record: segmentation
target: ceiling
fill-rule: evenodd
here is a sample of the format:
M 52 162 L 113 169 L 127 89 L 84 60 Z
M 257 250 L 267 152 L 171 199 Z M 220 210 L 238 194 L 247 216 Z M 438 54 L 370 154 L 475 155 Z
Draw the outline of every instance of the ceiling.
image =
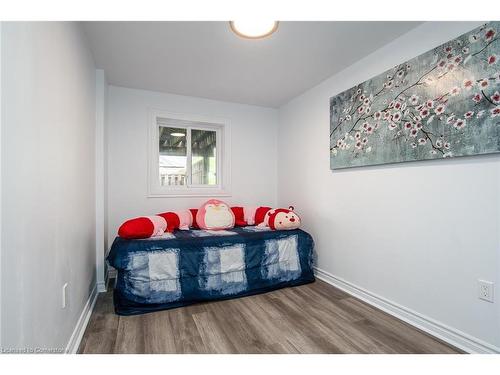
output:
M 271 107 L 278 107 L 305 91 L 420 24 L 420 22 L 280 22 L 277 32 L 268 38 L 260 40 L 241 39 L 231 32 L 228 22 L 214 22 L 83 22 L 97 66 L 105 70 L 108 82 L 113 85 Z

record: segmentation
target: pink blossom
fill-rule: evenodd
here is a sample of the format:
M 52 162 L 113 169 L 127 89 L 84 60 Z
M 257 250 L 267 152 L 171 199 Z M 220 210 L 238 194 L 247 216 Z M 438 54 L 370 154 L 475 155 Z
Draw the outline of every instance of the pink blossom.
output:
M 415 125 L 417 129 L 421 129 L 422 127 L 422 123 L 419 122 Z
M 412 105 L 416 105 L 418 102 L 418 98 L 419 100 L 418 96 L 414 95 L 413 94 L 410 98 L 410 104 Z
M 464 114 L 464 118 L 469 119 L 474 115 L 474 111 L 469 111 Z
M 377 120 L 381 119 L 382 115 L 382 112 L 380 111 L 376 111 L 373 116 L 375 117 L 373 118 Z
M 480 88 L 483 89 L 487 88 L 489 86 L 489 82 L 487 78 L 483 78 L 485 79 L 482 79 L 479 83 Z
M 491 109 L 490 111 L 492 119 L 493 118 L 499 116 L 500 116 L 500 106 L 496 106 L 496 107 Z
M 465 128 L 466 123 L 465 119 L 459 119 L 457 120 L 456 120 L 453 126 L 458 130 L 463 128 L 464 126 Z
M 412 126 L 411 122 L 406 122 L 404 125 L 407 130 L 408 128 L 408 130 L 412 128 Z
M 364 106 L 360 106 L 358 109 L 358 113 L 362 114 L 363 112 L 364 114 L 365 108 Z
M 435 113 L 439 115 L 443 113 L 444 112 L 446 107 L 444 106 L 446 105 L 441 104 L 439 105 L 435 108 Z
M 420 116 L 423 118 L 427 117 L 429 114 L 429 109 L 425 108 L 423 108 L 420 112 Z
M 421 145 L 425 145 L 427 142 L 428 141 L 424 138 L 419 138 L 418 140 L 418 144 Z
M 472 97 L 472 99 L 473 101 L 477 103 L 479 103 L 480 102 L 482 98 L 481 94 L 477 93 Z
M 474 81 L 470 79 L 465 79 L 463 82 L 463 87 L 468 90 L 472 89 L 473 85 L 474 85 Z
M 491 40 L 495 37 L 496 33 L 496 31 L 492 28 L 488 28 L 485 33 L 485 37 L 486 41 L 490 41 Z
M 429 100 L 426 102 L 426 106 L 429 108 L 433 108 L 434 106 L 434 102 L 433 100 Z
M 500 94 L 497 90 L 491 97 L 491 100 L 496 104 L 500 104 Z
M 446 123 L 449 124 L 453 124 L 455 121 L 455 115 L 453 115 L 449 116 L 446 120 Z
M 392 115 L 392 119 L 395 123 L 396 122 L 400 121 L 401 117 L 401 113 L 399 112 L 397 112 Z
M 456 64 L 460 64 L 462 62 L 462 58 L 461 55 L 459 55 L 453 58 L 455 59 L 453 60 Z
M 445 52 L 447 53 L 451 53 L 453 50 L 451 46 L 446 46 L 444 49 Z
M 444 68 L 446 65 L 447 61 L 443 59 L 438 62 L 438 67 L 440 68 Z
M 401 108 L 401 103 L 398 101 L 394 103 L 394 108 L 399 109 Z
M 418 130 L 416 129 L 412 129 L 410 132 L 410 136 L 412 137 L 416 137 L 418 133 Z
M 455 86 L 455 87 L 452 88 L 450 92 L 452 96 L 455 96 L 459 94 L 460 92 L 460 88 Z
M 487 61 L 489 65 L 495 64 L 497 61 L 497 56 L 495 55 L 491 55 L 489 56 Z

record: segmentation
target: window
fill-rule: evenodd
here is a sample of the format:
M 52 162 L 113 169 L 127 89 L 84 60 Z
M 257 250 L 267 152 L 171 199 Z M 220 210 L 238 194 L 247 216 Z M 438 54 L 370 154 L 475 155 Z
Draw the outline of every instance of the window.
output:
M 150 196 L 187 195 L 209 196 L 218 195 L 228 195 L 228 180 L 229 170 L 227 160 L 228 153 L 225 140 L 228 136 L 228 130 L 224 123 L 197 119 L 190 116 L 154 112 L 152 117 L 153 121 L 150 148 L 151 154 L 149 180 Z

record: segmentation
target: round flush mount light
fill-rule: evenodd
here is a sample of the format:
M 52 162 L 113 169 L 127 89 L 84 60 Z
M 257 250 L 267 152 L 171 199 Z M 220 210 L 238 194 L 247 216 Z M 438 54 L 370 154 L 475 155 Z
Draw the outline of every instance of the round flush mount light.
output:
M 186 135 L 183 133 L 174 132 L 174 133 L 169 134 L 174 137 L 183 137 Z
M 256 20 L 248 20 L 246 21 L 230 21 L 230 27 L 233 32 L 239 36 L 243 38 L 252 39 L 261 39 L 269 36 L 277 30 L 279 22 L 278 21 Z

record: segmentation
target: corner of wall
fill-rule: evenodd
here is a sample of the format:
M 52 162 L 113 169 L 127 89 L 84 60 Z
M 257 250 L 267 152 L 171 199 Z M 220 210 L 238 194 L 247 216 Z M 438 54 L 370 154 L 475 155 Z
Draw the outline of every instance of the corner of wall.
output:
M 95 230 L 96 234 L 95 244 L 96 256 L 96 280 L 98 293 L 106 290 L 105 279 L 105 265 L 104 258 L 106 250 L 105 228 L 106 226 L 106 97 L 107 83 L 104 70 L 100 69 L 96 69 L 96 110 L 95 119 L 96 123 L 95 144 L 95 194 L 96 226 Z

